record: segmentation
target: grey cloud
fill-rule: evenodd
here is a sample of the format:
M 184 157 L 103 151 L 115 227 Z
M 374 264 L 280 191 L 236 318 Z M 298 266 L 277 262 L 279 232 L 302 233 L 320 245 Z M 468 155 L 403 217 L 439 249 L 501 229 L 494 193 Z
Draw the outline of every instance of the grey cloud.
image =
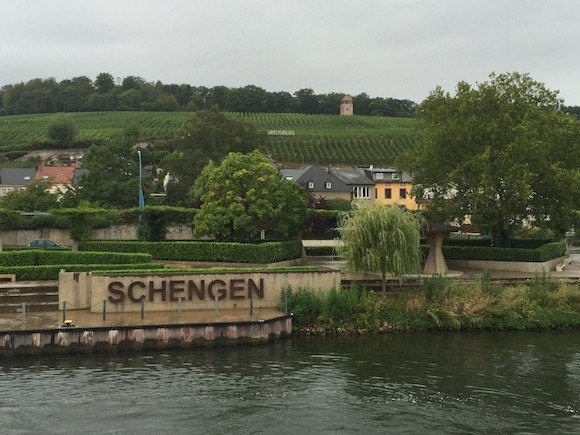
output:
M 580 45 L 580 2 L 573 0 L 551 2 L 540 0 L 447 0 L 442 2 L 425 0 L 371 0 L 360 2 L 340 0 L 269 0 L 159 1 L 143 0 L 84 2 L 68 0 L 43 0 L 31 1 L 5 0 L 3 4 L 4 23 L 0 30 L 0 84 L 24 81 L 34 77 L 68 78 L 79 75 L 94 77 L 105 70 L 115 76 L 138 75 L 150 81 L 179 82 L 210 86 L 221 84 L 228 86 L 258 85 L 270 90 L 295 90 L 309 86 L 317 92 L 336 91 L 421 100 L 438 84 L 451 91 L 459 80 L 471 82 L 485 80 L 490 72 L 517 71 L 527 72 L 553 89 L 560 89 L 568 104 L 580 105 L 580 89 L 576 79 L 580 64 L 575 53 Z

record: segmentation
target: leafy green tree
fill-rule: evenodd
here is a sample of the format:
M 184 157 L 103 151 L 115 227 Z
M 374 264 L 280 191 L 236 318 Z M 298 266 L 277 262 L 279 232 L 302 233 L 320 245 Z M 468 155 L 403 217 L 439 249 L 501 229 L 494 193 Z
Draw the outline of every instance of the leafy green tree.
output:
M 301 230 L 306 212 L 306 197 L 304 191 L 296 184 L 279 178 L 277 171 L 265 156 L 258 151 L 247 154 L 230 153 L 218 167 L 211 162 L 204 168 L 191 193 L 197 196 L 203 201 L 200 211 L 194 218 L 194 231 L 197 236 L 212 236 L 219 240 L 238 240 L 247 241 L 259 239 L 261 230 L 265 230 L 269 238 L 289 239 L 297 237 Z
M 179 104 L 176 97 L 173 95 L 168 94 L 163 92 L 158 95 L 155 99 L 155 110 L 164 111 L 175 111 L 179 110 Z
M 115 84 L 113 76 L 109 73 L 100 73 L 96 78 L 94 83 L 97 93 L 108 93 L 112 92 L 115 88 Z
M 349 213 L 342 214 L 339 220 L 339 229 L 341 244 L 338 248 L 339 252 L 345 256 L 349 268 L 356 271 L 368 271 L 380 273 L 382 278 L 382 290 L 386 291 L 386 278 L 388 273 L 398 276 L 418 271 L 421 253 L 419 244 L 420 236 L 421 218 L 395 205 L 387 206 L 375 203 L 371 205 L 361 204 L 356 207 Z
M 131 88 L 123 92 L 119 95 L 119 105 L 117 110 L 126 111 L 134 111 L 142 109 L 142 105 L 145 99 L 143 94 L 140 89 L 135 89 Z
M 41 181 L 34 181 L 23 190 L 8 192 L 0 201 L 0 205 L 3 209 L 10 210 L 15 210 L 29 212 L 37 211 L 44 212 L 59 206 L 59 194 L 49 192 L 49 184 Z
M 188 122 L 179 140 L 175 143 L 173 151 L 162 161 L 162 167 L 170 173 L 181 187 L 180 189 L 168 189 L 168 196 L 174 191 L 177 197 L 169 200 L 175 204 L 184 200 L 187 193 L 201 170 L 210 160 L 219 161 L 230 152 L 236 152 L 247 153 L 254 149 L 259 149 L 263 147 L 265 142 L 265 133 L 257 130 L 253 125 L 246 122 L 231 118 L 220 112 L 215 108 L 198 112 L 194 118 Z
M 85 109 L 85 106 L 89 98 L 95 91 L 92 81 L 87 76 L 81 76 L 68 80 L 63 80 L 58 85 L 59 91 L 59 95 L 58 97 L 60 110 L 64 112 L 78 112 Z
M 313 90 L 309 88 L 304 88 L 306 89 L 301 89 L 295 92 L 294 95 L 296 101 L 297 107 L 298 112 L 303 113 L 310 114 L 314 114 L 319 113 L 320 105 L 319 96 L 315 95 Z
M 71 119 L 64 115 L 59 115 L 54 118 L 48 126 L 47 131 L 47 135 L 48 139 L 60 147 L 64 147 L 72 145 L 77 133 L 76 127 Z
M 88 169 L 88 173 L 81 177 L 78 192 L 79 198 L 90 203 L 119 208 L 128 208 L 138 205 L 139 191 L 139 175 L 138 154 L 127 141 L 113 141 L 103 145 L 92 145 L 83 159 L 83 168 Z
M 472 222 L 491 231 L 497 246 L 508 246 L 510 237 L 526 221 L 532 221 L 535 226 L 555 228 L 559 232 L 569 226 L 572 208 L 579 203 L 580 187 L 580 124 L 571 116 L 565 114 L 560 110 L 561 100 L 541 83 L 535 81 L 528 74 L 510 73 L 490 76 L 490 80 L 473 87 L 464 82 L 458 83 L 454 97 L 437 87 L 418 108 L 418 118 L 423 132 L 416 149 L 400 163 L 414 172 L 414 184 L 432 195 L 431 209 L 442 216 L 461 219 L 468 214 Z

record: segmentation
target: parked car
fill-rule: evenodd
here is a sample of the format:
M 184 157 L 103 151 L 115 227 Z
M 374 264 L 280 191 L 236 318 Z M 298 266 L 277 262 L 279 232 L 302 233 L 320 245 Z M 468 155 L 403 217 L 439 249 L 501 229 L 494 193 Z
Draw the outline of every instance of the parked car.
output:
M 37 248 L 66 248 L 60 244 L 59 243 L 52 240 L 46 239 L 33 239 L 28 245 L 28 247 Z

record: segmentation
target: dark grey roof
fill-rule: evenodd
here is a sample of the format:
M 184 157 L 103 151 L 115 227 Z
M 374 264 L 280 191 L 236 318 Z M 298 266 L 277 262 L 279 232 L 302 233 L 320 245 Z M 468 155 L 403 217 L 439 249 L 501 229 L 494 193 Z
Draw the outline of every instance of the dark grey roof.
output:
M 381 182 L 403 182 L 407 183 L 412 182 L 412 177 L 409 173 L 404 171 L 400 171 L 394 168 L 375 168 L 371 167 L 369 168 L 365 168 L 364 170 L 368 177 L 376 181 Z M 377 174 L 384 174 L 382 179 L 377 178 Z M 393 177 L 394 174 L 398 174 L 398 179 Z
M 330 172 L 346 184 L 350 186 L 359 185 L 374 185 L 375 183 L 372 179 L 368 177 L 363 168 L 332 168 Z
M 294 181 L 296 181 L 301 175 L 304 171 L 306 169 L 302 168 L 304 169 L 281 169 L 280 172 L 280 177 L 283 179 L 288 179 Z
M 352 189 L 333 174 L 315 165 L 312 165 L 300 170 L 281 170 L 281 177 L 285 178 L 289 176 L 293 176 L 293 181 L 299 184 L 305 188 L 305 190 L 315 192 L 351 192 Z M 315 187 L 311 188 L 308 187 L 309 182 L 313 182 Z M 326 186 L 327 181 L 331 183 L 331 187 L 327 190 Z M 287 172 L 289 171 L 296 171 L 294 172 Z
M 35 168 L 0 168 L 0 184 L 5 185 L 21 186 L 30 184 L 35 180 L 36 170 Z

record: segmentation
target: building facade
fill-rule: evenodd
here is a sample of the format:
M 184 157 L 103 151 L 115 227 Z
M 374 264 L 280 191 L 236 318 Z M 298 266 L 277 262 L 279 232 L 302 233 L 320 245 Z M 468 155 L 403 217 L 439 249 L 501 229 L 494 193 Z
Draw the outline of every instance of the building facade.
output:
M 418 210 L 419 207 L 415 198 L 411 195 L 412 189 L 412 178 L 410 174 L 406 172 L 397 170 L 393 168 L 373 168 L 372 166 L 364 171 L 370 179 L 374 181 L 375 189 L 375 200 L 381 204 L 390 205 L 396 204 L 405 207 L 410 210 Z

